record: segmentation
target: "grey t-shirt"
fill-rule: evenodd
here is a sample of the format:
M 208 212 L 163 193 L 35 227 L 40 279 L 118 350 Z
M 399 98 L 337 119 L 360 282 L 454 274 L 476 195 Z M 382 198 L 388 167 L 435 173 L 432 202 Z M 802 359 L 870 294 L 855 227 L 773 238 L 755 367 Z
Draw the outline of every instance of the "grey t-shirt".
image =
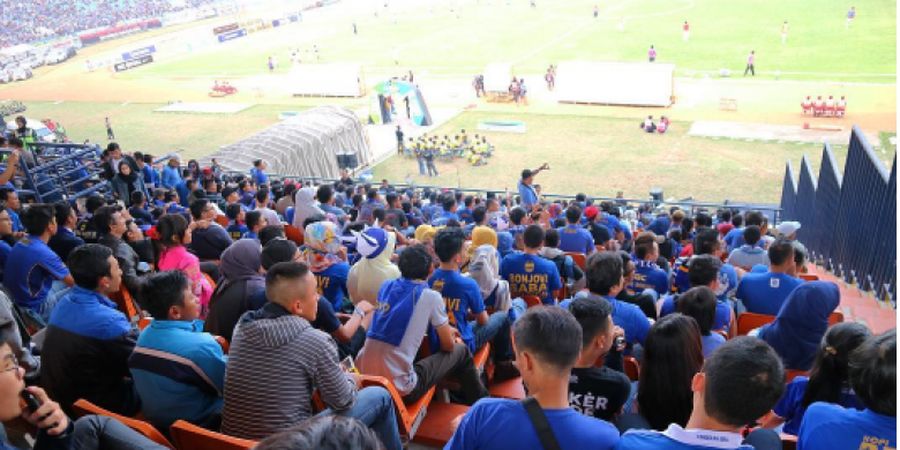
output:
M 758 247 L 752 247 L 748 245 L 744 245 L 732 251 L 728 258 L 727 263 L 731 264 L 734 266 L 744 268 L 748 270 L 752 268 L 754 265 L 761 264 L 769 266 L 770 262 L 766 250 Z
M 399 346 L 394 346 L 376 339 L 367 339 L 355 362 L 360 371 L 366 374 L 383 376 L 391 380 L 401 394 L 405 395 L 412 391 L 417 382 L 417 376 L 414 369 L 414 360 L 427 330 L 427 326 L 431 324 L 434 328 L 440 327 L 448 322 L 444 300 L 438 292 L 426 288 L 419 297 Z

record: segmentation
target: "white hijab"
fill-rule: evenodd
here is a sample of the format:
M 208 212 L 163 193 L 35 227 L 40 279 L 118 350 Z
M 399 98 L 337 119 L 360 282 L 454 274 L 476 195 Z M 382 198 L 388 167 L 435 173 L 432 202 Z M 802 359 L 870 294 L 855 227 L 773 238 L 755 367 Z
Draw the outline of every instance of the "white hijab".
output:
M 315 202 L 315 198 L 316 188 L 308 187 L 297 191 L 295 195 L 295 200 L 293 225 L 300 230 L 304 230 L 303 223 L 308 218 L 317 215 L 325 215 L 324 211 L 317 206 Z
M 496 290 L 494 307 L 496 311 L 505 311 L 509 309 L 511 300 L 508 284 L 505 280 L 500 279 L 499 272 L 499 263 L 497 250 L 493 245 L 485 244 L 476 248 L 468 267 L 468 275 L 477 282 L 483 298 L 486 299 Z

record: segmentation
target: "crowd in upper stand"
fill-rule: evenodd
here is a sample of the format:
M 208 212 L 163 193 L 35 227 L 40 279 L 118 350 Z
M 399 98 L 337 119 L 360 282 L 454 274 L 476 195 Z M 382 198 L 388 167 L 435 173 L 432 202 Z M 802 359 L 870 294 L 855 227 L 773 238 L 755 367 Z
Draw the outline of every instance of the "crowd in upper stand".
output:
M 388 389 L 363 383 L 359 373 L 384 377 L 408 405 L 439 386 L 452 402 L 471 406 L 456 427 L 447 449 L 579 448 L 768 449 L 782 446 L 776 430 L 799 437 L 799 448 L 844 449 L 874 441 L 895 448 L 895 331 L 876 336 L 859 323 L 828 324 L 841 299 L 834 283 L 802 280 L 808 262 L 806 249 L 796 238 L 799 222 L 771 224 L 761 211 L 691 210 L 617 200 L 597 202 L 580 193 L 570 200 L 544 200 L 533 186 L 540 169 L 522 171 L 517 194 L 471 195 L 454 191 L 361 184 L 345 172 L 339 181 L 317 184 L 271 176 L 262 160 L 243 175 L 172 158 L 157 166 L 152 155 L 128 154 L 112 142 L 103 155 L 103 177 L 110 182 L 110 194 L 54 204 L 22 204 L 13 181 L 0 191 L 0 260 L 8 320 L 0 328 L 0 389 L 8 390 L 0 419 L 22 416 L 43 430 L 37 439 L 49 448 L 91 448 L 90 436 L 128 441 L 133 449 L 158 447 L 108 417 L 89 416 L 70 422 L 71 404 L 81 398 L 120 414 L 141 416 L 164 433 L 179 419 L 233 436 L 261 441 L 259 448 L 403 448 L 394 403 Z M 522 402 L 489 397 L 490 384 L 520 377 L 529 395 Z M 769 323 L 737 337 L 737 317 L 747 312 L 775 316 Z M 23 412 L 17 398 L 26 381 L 43 406 Z M 488 381 L 473 356 L 489 344 L 494 372 Z M 119 310 L 130 294 L 140 311 L 132 318 Z M 636 381 L 624 375 L 633 360 L 640 365 Z M 806 373 L 785 382 L 792 370 Z M 217 336 L 230 343 L 227 355 Z

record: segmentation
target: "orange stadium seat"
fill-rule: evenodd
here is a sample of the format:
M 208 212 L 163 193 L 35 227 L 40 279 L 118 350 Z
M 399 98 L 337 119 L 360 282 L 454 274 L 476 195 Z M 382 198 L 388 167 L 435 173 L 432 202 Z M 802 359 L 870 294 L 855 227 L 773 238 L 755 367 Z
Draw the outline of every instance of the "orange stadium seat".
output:
M 586 255 L 582 253 L 576 252 L 565 252 L 565 255 L 572 257 L 573 261 L 580 269 L 584 270 L 586 266 Z
M 522 297 L 528 308 L 541 305 L 542 303 L 541 299 L 539 297 L 532 295 L 526 295 Z
M 800 274 L 799 278 L 800 278 L 806 281 L 818 281 L 819 279 L 818 275 L 812 274 Z
M 230 222 L 227 216 L 223 215 L 217 215 L 217 216 L 214 221 L 224 228 L 228 227 Z
M 293 225 L 287 224 L 284 228 L 286 238 L 292 241 L 299 246 L 303 245 L 304 239 L 303 232 Z
M 73 404 L 73 409 L 78 416 L 93 415 L 98 415 L 110 417 L 121 422 L 130 428 L 145 436 L 156 443 L 174 450 L 175 448 L 165 436 L 158 430 L 146 421 L 128 417 L 117 414 L 100 407 L 84 399 L 80 399 Z
M 753 330 L 774 321 L 776 316 L 746 312 L 739 315 L 738 318 L 737 329 L 738 335 L 746 335 Z M 839 323 L 844 322 L 844 314 L 840 311 L 834 311 L 829 316 L 829 326 Z
M 491 397 L 505 398 L 509 399 L 518 400 L 524 399 L 526 395 L 525 388 L 521 377 L 517 377 L 505 381 L 494 383 L 488 389 Z
M 623 367 L 626 375 L 633 381 L 638 381 L 640 373 L 640 367 L 639 363 L 637 359 L 631 356 L 625 356 L 623 359 Z
M 394 403 L 400 434 L 404 438 L 411 440 L 414 438 L 427 413 L 427 408 L 433 397 L 436 391 L 435 386 L 430 389 L 420 398 L 416 401 L 409 404 L 405 404 L 401 395 L 390 381 L 383 377 L 379 376 L 360 374 L 362 387 L 374 386 L 378 386 L 388 390 Z
M 120 284 L 120 290 L 116 293 L 110 295 L 110 299 L 116 303 L 118 310 L 124 313 L 129 320 L 133 322 L 141 319 L 141 309 L 126 286 L 124 282 Z
M 200 427 L 183 420 L 177 420 L 170 428 L 170 434 L 178 450 L 248 450 L 256 446 L 257 442 L 250 440 L 229 436 Z

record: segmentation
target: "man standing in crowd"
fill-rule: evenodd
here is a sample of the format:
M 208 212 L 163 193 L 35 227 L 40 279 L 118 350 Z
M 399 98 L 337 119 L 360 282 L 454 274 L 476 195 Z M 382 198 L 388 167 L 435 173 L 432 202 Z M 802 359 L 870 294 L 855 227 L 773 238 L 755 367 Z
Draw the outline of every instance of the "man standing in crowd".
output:
M 546 163 L 534 170 L 526 169 L 521 172 L 521 179 L 518 183 L 518 190 L 522 206 L 530 210 L 534 205 L 538 204 L 539 200 L 538 195 L 533 186 L 534 176 L 544 170 L 549 170 L 549 165 Z

